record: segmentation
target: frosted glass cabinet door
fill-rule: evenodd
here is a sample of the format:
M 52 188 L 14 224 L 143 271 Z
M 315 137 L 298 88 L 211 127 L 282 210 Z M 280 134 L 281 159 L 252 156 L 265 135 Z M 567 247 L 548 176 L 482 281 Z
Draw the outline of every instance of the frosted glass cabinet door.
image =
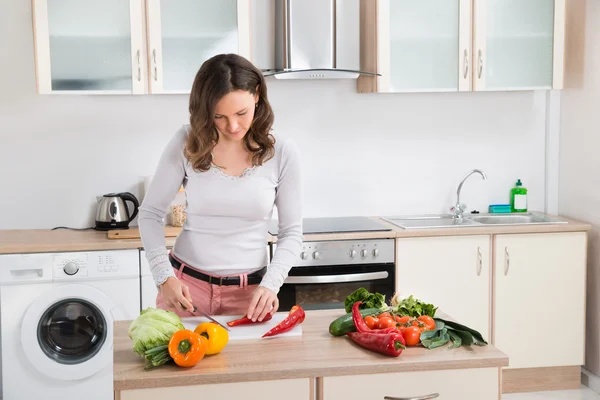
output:
M 549 89 L 553 88 L 553 77 L 555 18 L 555 0 L 475 0 L 475 21 L 476 39 L 474 64 L 476 69 L 475 86 L 476 90 L 506 90 Z
M 124 1 L 120 0 L 34 0 L 34 23 L 37 79 L 38 93 L 79 93 L 83 92 L 108 93 L 140 93 L 144 91 L 142 59 L 142 0 Z
M 196 74 L 203 62 L 215 55 L 222 53 L 236 53 L 250 59 L 250 0 L 148 0 L 150 83 L 151 93 L 189 93 Z
M 470 0 L 380 0 L 379 6 L 380 70 L 380 92 L 434 92 L 470 90 L 471 72 L 469 67 L 471 47 L 471 28 L 472 8 Z

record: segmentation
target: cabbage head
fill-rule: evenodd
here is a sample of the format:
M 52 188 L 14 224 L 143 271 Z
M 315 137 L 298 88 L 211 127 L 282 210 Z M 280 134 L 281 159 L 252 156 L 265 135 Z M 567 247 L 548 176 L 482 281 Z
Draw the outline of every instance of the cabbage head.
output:
M 167 345 L 172 335 L 178 330 L 185 329 L 178 315 L 171 311 L 149 307 L 142 311 L 140 315 L 131 323 L 128 332 L 128 336 L 133 340 L 133 351 L 143 357 L 144 357 L 147 350 L 163 345 Z

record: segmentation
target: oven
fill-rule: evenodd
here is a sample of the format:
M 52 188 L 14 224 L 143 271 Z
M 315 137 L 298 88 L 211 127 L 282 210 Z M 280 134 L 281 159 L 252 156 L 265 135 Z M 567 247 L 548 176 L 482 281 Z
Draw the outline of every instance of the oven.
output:
M 377 292 L 385 295 L 386 303 L 390 301 L 395 292 L 396 273 L 395 262 L 395 241 L 391 239 L 334 240 L 305 242 L 297 261 L 293 266 L 278 295 L 280 303 L 279 311 L 289 311 L 293 305 L 298 304 L 307 310 L 316 309 L 343 309 L 346 297 L 357 289 L 362 287 L 373 293 Z M 277 244 L 273 244 L 271 255 L 275 249 Z

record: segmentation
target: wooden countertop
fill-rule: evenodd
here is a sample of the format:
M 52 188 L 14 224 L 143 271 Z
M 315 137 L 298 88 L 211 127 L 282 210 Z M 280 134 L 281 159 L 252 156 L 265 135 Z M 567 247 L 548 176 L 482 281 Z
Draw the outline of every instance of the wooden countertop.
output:
M 143 247 L 140 239 L 107 239 L 107 232 L 91 230 L 79 231 L 59 229 L 61 230 L 0 230 L 0 254 L 21 253 L 52 252 L 134 249 Z M 565 224 L 498 226 L 482 226 L 450 228 L 414 229 L 405 230 L 377 217 L 369 217 L 389 227 L 391 231 L 338 233 L 326 234 L 307 234 L 302 237 L 305 242 L 314 241 L 395 238 L 437 236 L 477 235 L 500 234 L 533 233 L 544 233 L 582 231 L 587 231 L 591 229 L 591 225 L 567 218 L 560 218 L 569 222 Z M 275 236 L 266 235 L 265 244 L 278 241 Z M 167 246 L 174 246 L 176 237 L 166 237 Z
M 356 345 L 346 337 L 332 337 L 328 331 L 329 323 L 342 314 L 344 310 L 324 310 L 320 311 L 308 311 L 303 326 L 303 335 L 299 337 L 288 337 L 230 342 L 220 354 L 206 357 L 193 368 L 185 369 L 172 364 L 164 365 L 148 371 L 144 370 L 145 360 L 132 352 L 132 342 L 127 335 L 129 321 L 115 322 L 114 339 L 114 391 L 121 390 L 236 382 L 346 375 L 468 368 L 476 368 L 508 366 L 508 357 L 492 345 L 464 347 L 449 350 L 446 346 L 431 350 L 421 347 L 408 348 L 397 358 L 382 355 L 364 349 Z

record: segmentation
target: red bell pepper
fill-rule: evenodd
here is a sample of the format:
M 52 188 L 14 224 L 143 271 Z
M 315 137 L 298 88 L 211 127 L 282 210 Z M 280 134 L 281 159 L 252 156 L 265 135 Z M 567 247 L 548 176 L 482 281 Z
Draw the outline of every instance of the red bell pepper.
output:
M 346 334 L 354 342 L 364 348 L 389 356 L 398 357 L 406 347 L 406 343 L 401 333 L 397 332 L 392 332 L 385 334 L 369 332 L 350 332 Z
M 271 313 L 267 313 L 263 319 L 262 321 L 253 321 L 246 316 L 243 317 L 236 320 L 228 321 L 227 324 L 228 326 L 232 327 L 240 325 L 262 323 L 268 321 L 273 318 Z
M 302 323 L 305 318 L 305 313 L 303 309 L 298 305 L 294 305 L 291 309 L 287 317 L 269 331 L 262 336 L 262 338 L 272 336 L 289 331 L 297 325 Z

